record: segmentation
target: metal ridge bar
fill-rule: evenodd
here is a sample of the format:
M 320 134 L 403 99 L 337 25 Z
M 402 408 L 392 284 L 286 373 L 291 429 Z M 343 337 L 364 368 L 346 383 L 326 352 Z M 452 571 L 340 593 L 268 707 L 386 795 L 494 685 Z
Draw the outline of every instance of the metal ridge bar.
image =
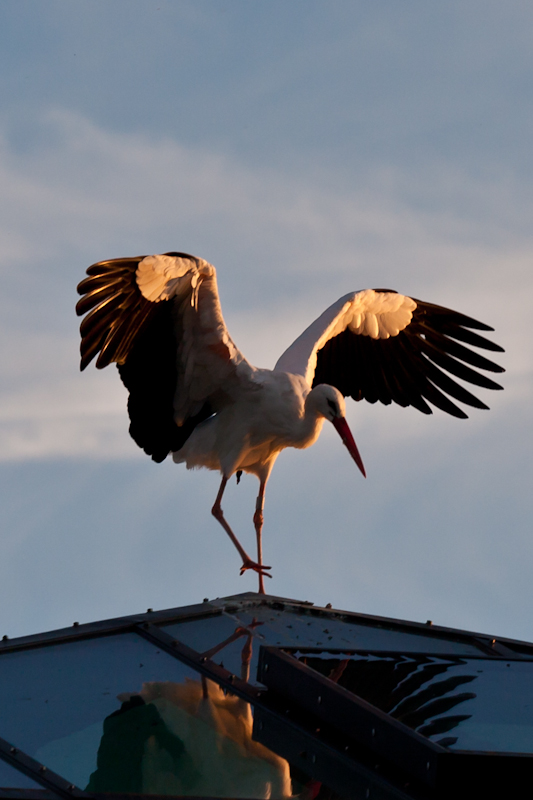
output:
M 32 648 L 71 641 L 131 631 L 138 625 L 147 621 L 167 624 L 184 622 L 205 617 L 218 616 L 222 614 L 221 610 L 206 603 L 193 606 L 188 606 L 181 609 L 172 609 L 160 612 L 148 612 L 129 616 L 114 618 L 102 621 L 80 624 L 76 622 L 70 627 L 11 639 L 7 637 L 0 639 L 0 656 L 5 652 Z
M 531 655 L 533 659 L 533 643 L 517 640 L 513 640 L 502 637 L 491 637 L 490 635 L 439 626 L 432 624 L 400 620 L 392 618 L 379 617 L 351 612 L 341 611 L 335 612 L 330 609 L 321 609 L 314 607 L 309 612 L 311 616 L 332 616 L 343 621 L 352 621 L 365 626 L 416 634 L 423 635 L 429 639 L 436 639 L 441 640 L 448 639 L 482 648 L 484 653 L 486 648 L 489 653 L 494 652 L 498 645 L 514 645 L 531 650 Z M 505 652 L 516 652 L 510 648 L 507 648 Z
M 440 640 L 449 639 L 479 647 L 484 653 L 491 654 L 501 645 L 501 649 L 507 647 L 506 653 L 515 653 L 513 646 L 530 651 L 531 655 L 518 652 L 516 657 L 533 657 L 533 643 L 471 631 L 435 625 L 431 621 L 419 622 L 366 614 L 356 612 L 317 606 L 307 601 L 289 600 L 268 595 L 249 593 L 215 600 L 210 602 L 222 610 L 227 610 L 227 606 L 240 606 L 246 608 L 265 606 L 278 610 L 285 610 L 316 617 L 332 618 L 367 626 L 390 630 L 413 633 Z
M 412 800 L 412 795 L 391 783 L 386 778 L 328 742 L 320 738 L 312 731 L 305 728 L 291 720 L 262 708 L 257 708 L 254 715 L 254 739 L 296 766 L 315 780 L 323 781 L 329 788 L 348 798 L 355 797 L 379 798 L 379 800 Z
M 75 798 L 85 798 L 89 796 L 73 784 L 34 759 L 23 751 L 0 737 L 0 758 L 19 771 L 32 779 L 46 789 L 52 791 L 55 795 L 68 800 Z
M 432 742 L 375 707 L 279 649 L 261 646 L 258 677 L 270 691 L 286 697 L 337 730 L 352 738 L 375 753 L 407 771 L 428 786 L 435 787 L 439 754 L 448 753 L 446 749 Z
M 529 660 L 533 659 L 533 645 L 530 645 L 531 649 L 531 655 L 526 655 L 506 646 L 503 642 L 510 640 L 492 639 L 485 637 L 478 636 L 474 638 L 476 645 L 480 647 L 489 657 L 511 660 Z
M 268 730 L 284 731 L 283 739 L 294 747 L 296 741 L 300 742 L 300 754 L 304 746 L 310 752 L 311 747 L 318 761 L 304 765 L 314 778 L 324 779 L 328 786 L 338 784 L 341 779 L 344 789 L 355 781 L 364 783 L 364 788 L 373 787 L 372 796 L 402 800 L 412 797 L 391 784 L 384 778 L 340 751 L 326 742 L 318 740 L 312 732 L 308 732 L 294 719 L 295 713 L 289 716 L 281 711 L 276 702 L 272 703 L 267 692 L 242 680 L 211 660 L 181 642 L 155 625 L 145 623 L 135 627 L 136 632 L 153 644 L 217 683 L 232 693 L 253 704 L 254 708 L 254 738 L 287 759 L 287 751 L 280 751 L 279 742 L 264 739 Z M 266 721 L 270 722 L 264 736 L 262 732 Z
M 0 638 L 0 654 L 16 649 L 22 649 L 110 633 L 121 632 L 148 621 L 160 624 L 178 623 L 222 613 L 230 606 L 249 608 L 264 606 L 281 610 L 285 608 L 296 613 L 307 613 L 313 616 L 338 619 L 363 625 L 405 632 L 417 633 L 440 640 L 446 638 L 473 645 L 489 655 L 499 650 L 498 654 L 526 658 L 533 657 L 533 644 L 528 642 L 441 626 L 419 622 L 401 620 L 324 607 L 314 606 L 310 601 L 301 601 L 251 592 L 240 594 L 192 605 L 131 615 L 78 625 L 74 623 L 72 627 L 15 638 Z
M 201 654 L 181 642 L 157 626 L 149 623 L 134 626 L 133 630 L 147 640 L 182 662 L 209 678 L 215 681 L 234 694 L 254 704 L 260 702 L 265 692 L 258 687 L 253 686 Z

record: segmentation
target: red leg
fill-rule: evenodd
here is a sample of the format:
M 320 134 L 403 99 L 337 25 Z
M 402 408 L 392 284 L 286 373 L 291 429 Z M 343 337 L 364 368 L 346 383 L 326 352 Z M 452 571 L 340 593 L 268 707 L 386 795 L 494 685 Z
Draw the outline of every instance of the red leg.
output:
M 260 577 L 260 583 L 263 574 L 270 576 L 265 570 L 271 569 L 271 567 L 263 566 L 261 562 L 253 562 L 240 543 L 225 519 L 221 506 L 221 501 L 227 482 L 227 478 L 223 477 L 221 484 L 215 503 L 212 508 L 212 514 L 219 522 L 230 538 L 232 542 L 238 551 L 243 561 L 243 564 L 240 571 L 241 576 L 247 569 L 252 569 L 258 573 Z
M 257 549 L 257 562 L 261 568 L 262 566 L 262 530 L 264 518 L 263 516 L 264 500 L 266 481 L 261 480 L 259 492 L 256 502 L 256 510 L 253 518 L 254 526 L 256 531 Z M 259 594 L 265 594 L 263 576 L 262 572 L 258 571 L 259 581 Z

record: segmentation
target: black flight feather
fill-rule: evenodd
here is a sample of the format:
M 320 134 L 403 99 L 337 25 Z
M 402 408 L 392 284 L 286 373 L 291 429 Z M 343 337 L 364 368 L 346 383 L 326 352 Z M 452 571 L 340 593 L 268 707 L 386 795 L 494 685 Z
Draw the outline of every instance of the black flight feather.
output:
M 501 389 L 500 385 L 476 371 L 503 372 L 503 368 L 464 345 L 471 345 L 480 349 L 503 352 L 500 346 L 473 332 L 472 329 L 491 331 L 491 327 L 472 318 L 449 309 L 414 299 L 417 304 L 411 322 L 398 335 L 383 339 L 376 339 L 353 332 L 348 328 L 326 342 L 318 352 L 313 386 L 324 383 L 335 386 L 345 395 L 357 400 L 387 404 L 394 402 L 402 406 L 411 405 L 426 414 L 431 413 L 429 403 L 458 418 L 467 418 L 465 413 L 450 398 L 476 408 L 487 409 L 486 405 L 453 379 L 450 375 L 487 389 Z
M 75 308 L 79 316 L 85 315 L 80 327 L 82 340 L 80 346 L 82 371 L 97 356 L 96 366 L 100 369 L 116 361 L 123 382 L 129 392 L 128 408 L 130 419 L 130 434 L 136 443 L 156 462 L 162 462 L 169 453 L 181 449 L 197 425 L 213 414 L 207 401 L 196 415 L 185 420 L 183 425 L 178 427 L 175 422 L 173 406 L 178 378 L 177 354 L 179 331 L 173 311 L 173 301 L 152 302 L 144 298 L 137 285 L 136 276 L 138 265 L 144 256 L 115 259 L 91 265 L 87 270 L 87 277 L 78 285 L 78 291 L 82 296 Z M 166 253 L 173 256 L 194 258 L 183 253 Z

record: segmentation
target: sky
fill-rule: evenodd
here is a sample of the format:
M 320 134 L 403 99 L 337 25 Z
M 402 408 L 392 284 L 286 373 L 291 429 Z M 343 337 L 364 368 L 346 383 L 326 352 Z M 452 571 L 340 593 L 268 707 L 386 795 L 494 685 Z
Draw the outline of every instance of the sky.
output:
M 277 461 L 265 497 L 264 555 L 274 574 L 266 590 L 273 594 L 351 610 L 532 640 L 533 565 L 531 440 L 533 395 L 530 307 L 532 290 L 533 7 L 524 1 L 460 0 L 435 5 L 419 0 L 268 0 L 93 0 L 89 2 L 4 0 L 0 10 L 0 488 L 1 500 L 0 633 L 11 637 L 156 608 L 174 607 L 257 589 L 254 575 L 238 576 L 239 558 L 210 512 L 220 480 L 218 474 L 151 462 L 128 437 L 127 398 L 115 368 L 79 372 L 76 286 L 90 264 L 101 259 L 178 250 L 193 253 L 216 265 L 224 318 L 235 341 L 252 363 L 269 368 L 298 334 L 337 298 L 353 290 L 383 286 L 458 310 L 494 326 L 493 339 L 503 346 L 503 392 L 476 391 L 491 411 L 470 410 L 468 420 L 348 401 L 348 417 L 368 473 L 364 481 L 333 430 L 325 429 L 317 445 L 306 451 L 286 450 Z M 253 514 L 258 481 L 248 475 L 226 490 L 224 512 L 246 548 L 253 550 Z

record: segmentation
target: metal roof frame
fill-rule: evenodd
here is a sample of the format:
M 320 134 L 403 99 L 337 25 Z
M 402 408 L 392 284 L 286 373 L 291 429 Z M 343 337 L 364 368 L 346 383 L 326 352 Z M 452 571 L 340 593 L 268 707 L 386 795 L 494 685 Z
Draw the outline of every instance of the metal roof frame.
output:
M 344 796 L 392 798 L 431 798 L 439 796 L 441 784 L 453 789 L 456 797 L 463 796 L 457 785 L 458 776 L 466 773 L 459 760 L 478 776 L 476 786 L 480 790 L 487 768 L 492 777 L 486 787 L 493 789 L 499 779 L 508 781 L 508 769 L 502 769 L 503 759 L 508 766 L 512 762 L 516 774 L 533 776 L 533 756 L 493 755 L 470 753 L 464 757 L 434 743 L 370 705 L 348 693 L 340 687 L 299 662 L 283 650 L 291 648 L 261 647 L 260 681 L 268 687 L 266 691 L 243 681 L 212 660 L 182 643 L 161 626 L 267 607 L 325 619 L 332 618 L 371 627 L 424 635 L 429 639 L 446 639 L 475 646 L 480 658 L 533 661 L 533 643 L 420 623 L 342 611 L 291 599 L 249 592 L 184 607 L 127 616 L 81 625 L 75 622 L 71 627 L 14 639 L 3 638 L 0 642 L 0 654 L 116 634 L 132 632 L 254 705 L 254 738 Z M 37 800 L 99 797 L 74 786 L 9 743 L 0 740 L 0 757 L 43 787 L 42 791 L 31 789 L 0 789 L 0 800 Z M 357 713 L 368 735 L 353 737 L 353 729 L 336 723 L 341 701 Z M 317 685 L 328 701 L 317 704 Z M 397 757 L 390 758 L 390 747 L 397 748 Z M 450 764 L 450 755 L 455 766 L 443 768 L 442 764 Z M 123 796 L 106 794 L 108 800 Z M 472 784 L 460 778 L 465 788 Z
M 69 627 L 11 639 L 5 634 L 0 641 L 0 654 L 12 651 L 127 631 L 145 623 L 159 625 L 182 622 L 212 616 L 265 606 L 278 610 L 287 610 L 316 617 L 333 618 L 362 625 L 408 633 L 421 634 L 429 638 L 448 639 L 473 645 L 487 656 L 506 658 L 533 658 L 533 643 L 435 625 L 429 620 L 425 623 L 371 615 L 318 606 L 308 601 L 302 601 L 269 595 L 261 595 L 251 591 L 242 594 L 211 600 L 205 599 L 202 603 L 157 611 L 150 609 L 142 613 L 82 624 L 75 622 Z

